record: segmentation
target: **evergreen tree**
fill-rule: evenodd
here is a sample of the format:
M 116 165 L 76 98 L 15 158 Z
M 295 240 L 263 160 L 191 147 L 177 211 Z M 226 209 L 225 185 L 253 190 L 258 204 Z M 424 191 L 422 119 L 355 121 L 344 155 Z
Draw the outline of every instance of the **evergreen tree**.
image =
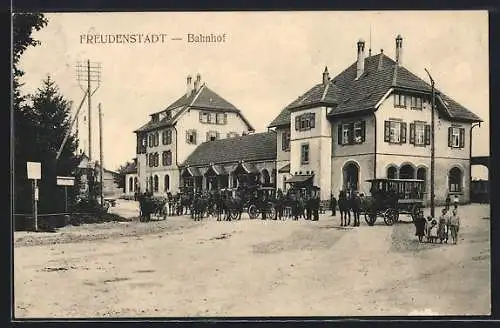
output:
M 70 134 L 58 160 L 56 162 L 56 155 L 64 139 L 66 133 L 70 128 L 71 119 L 70 115 L 71 103 L 61 95 L 54 81 L 48 76 L 35 94 L 29 97 L 31 104 L 25 107 L 23 112 L 28 126 L 30 126 L 30 135 L 21 134 L 26 139 L 23 147 L 29 161 L 42 162 L 42 178 L 39 185 L 40 192 L 39 207 L 40 213 L 64 210 L 64 197 L 63 188 L 56 185 L 56 176 L 75 176 L 76 168 L 80 160 L 76 153 L 78 142 L 75 134 Z M 73 192 L 68 194 L 73 197 Z
M 22 84 L 20 80 L 24 73 L 19 67 L 19 62 L 22 55 L 30 46 L 33 47 L 41 43 L 32 37 L 33 31 L 37 31 L 46 26 L 48 22 L 44 15 L 39 13 L 14 13 L 12 17 L 13 21 L 13 64 L 12 68 L 13 92 L 12 106 L 13 116 L 13 148 L 14 160 L 12 169 L 14 174 L 14 193 L 16 197 L 15 212 L 20 213 L 31 212 L 31 187 L 27 180 L 26 163 L 30 159 L 29 146 L 32 141 L 33 130 L 35 127 L 26 117 L 26 111 L 28 107 L 25 102 L 26 98 L 21 92 L 20 88 Z

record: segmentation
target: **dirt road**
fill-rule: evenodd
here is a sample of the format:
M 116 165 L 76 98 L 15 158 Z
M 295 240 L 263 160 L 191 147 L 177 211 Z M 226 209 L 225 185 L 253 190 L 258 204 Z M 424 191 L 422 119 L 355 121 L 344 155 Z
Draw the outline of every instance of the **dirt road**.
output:
M 462 224 L 459 245 L 441 245 L 419 244 L 414 235 L 414 225 L 402 222 L 389 228 L 379 221 L 373 228 L 364 223 L 358 228 L 339 228 L 339 219 L 323 215 L 318 222 L 304 221 L 269 221 L 244 219 L 236 222 L 216 222 L 213 218 L 196 223 L 185 217 L 170 218 L 166 221 L 147 223 L 130 222 L 66 228 L 51 237 L 16 233 L 15 258 L 15 297 L 16 317 L 32 317 L 203 316 L 286 316 L 425 315 L 490 314 L 490 232 L 489 207 L 485 205 L 469 205 L 461 208 Z M 71 242 L 74 236 L 80 236 L 77 242 Z M 85 239 L 85 234 L 95 237 Z

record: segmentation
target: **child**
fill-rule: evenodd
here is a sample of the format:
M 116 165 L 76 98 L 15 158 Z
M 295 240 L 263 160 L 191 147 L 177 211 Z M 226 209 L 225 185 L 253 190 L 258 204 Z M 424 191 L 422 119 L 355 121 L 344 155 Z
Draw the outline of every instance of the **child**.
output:
M 438 228 L 438 236 L 441 244 L 443 241 L 447 240 L 446 234 L 446 223 L 447 211 L 445 207 L 442 211 L 442 214 L 439 219 Z
M 416 235 L 418 238 L 419 242 L 422 242 L 423 237 L 425 234 L 425 230 L 426 220 L 425 218 L 422 210 L 420 210 L 415 220 L 416 231 Z
M 428 243 L 432 241 L 431 234 L 431 230 L 432 224 L 431 226 L 432 221 L 432 217 L 428 215 L 427 220 L 425 223 L 425 235 Z
M 430 237 L 431 243 L 435 243 L 437 241 L 438 235 L 438 228 L 437 221 L 434 219 L 432 219 L 431 224 L 430 233 Z

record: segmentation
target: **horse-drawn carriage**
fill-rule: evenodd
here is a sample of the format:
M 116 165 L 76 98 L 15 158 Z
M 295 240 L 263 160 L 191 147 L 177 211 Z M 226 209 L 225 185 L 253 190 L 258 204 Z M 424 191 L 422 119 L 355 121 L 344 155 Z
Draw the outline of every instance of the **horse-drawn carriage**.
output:
M 361 210 L 364 214 L 365 220 L 369 226 L 374 224 L 378 216 L 382 216 L 386 225 L 391 225 L 399 221 L 399 214 L 407 214 L 411 215 L 413 222 L 424 203 L 424 180 L 414 179 L 371 179 L 366 181 L 371 183 L 370 192 L 372 196 L 362 197 L 361 206 Z
M 275 198 L 275 187 L 263 187 L 259 185 L 244 185 L 237 188 L 230 189 L 230 188 L 221 189 L 220 192 L 224 199 L 226 199 L 226 204 L 225 208 L 228 213 L 229 219 L 233 220 L 239 218 L 243 212 L 247 212 L 250 219 L 255 219 L 262 215 L 262 218 L 273 217 L 275 216 L 274 200 Z

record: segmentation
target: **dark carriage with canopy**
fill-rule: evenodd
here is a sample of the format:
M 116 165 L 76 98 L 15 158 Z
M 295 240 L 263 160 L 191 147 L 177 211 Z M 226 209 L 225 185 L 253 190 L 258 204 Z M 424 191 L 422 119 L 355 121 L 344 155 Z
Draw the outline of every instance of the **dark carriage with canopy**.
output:
M 288 194 L 296 195 L 302 198 L 309 199 L 309 198 L 318 196 L 320 188 L 316 186 L 315 187 L 313 183 L 314 175 L 312 174 L 307 174 L 305 175 L 295 175 L 286 181 L 287 184 L 290 184 L 290 189 L 288 190 Z
M 365 197 L 362 201 L 362 208 L 367 224 L 372 225 L 375 223 L 377 216 L 382 216 L 386 225 L 391 225 L 399 221 L 399 214 L 409 214 L 414 222 L 419 211 L 423 208 L 424 202 L 424 180 L 416 179 L 387 179 L 371 179 L 366 181 L 371 184 L 370 191 L 371 197 Z

